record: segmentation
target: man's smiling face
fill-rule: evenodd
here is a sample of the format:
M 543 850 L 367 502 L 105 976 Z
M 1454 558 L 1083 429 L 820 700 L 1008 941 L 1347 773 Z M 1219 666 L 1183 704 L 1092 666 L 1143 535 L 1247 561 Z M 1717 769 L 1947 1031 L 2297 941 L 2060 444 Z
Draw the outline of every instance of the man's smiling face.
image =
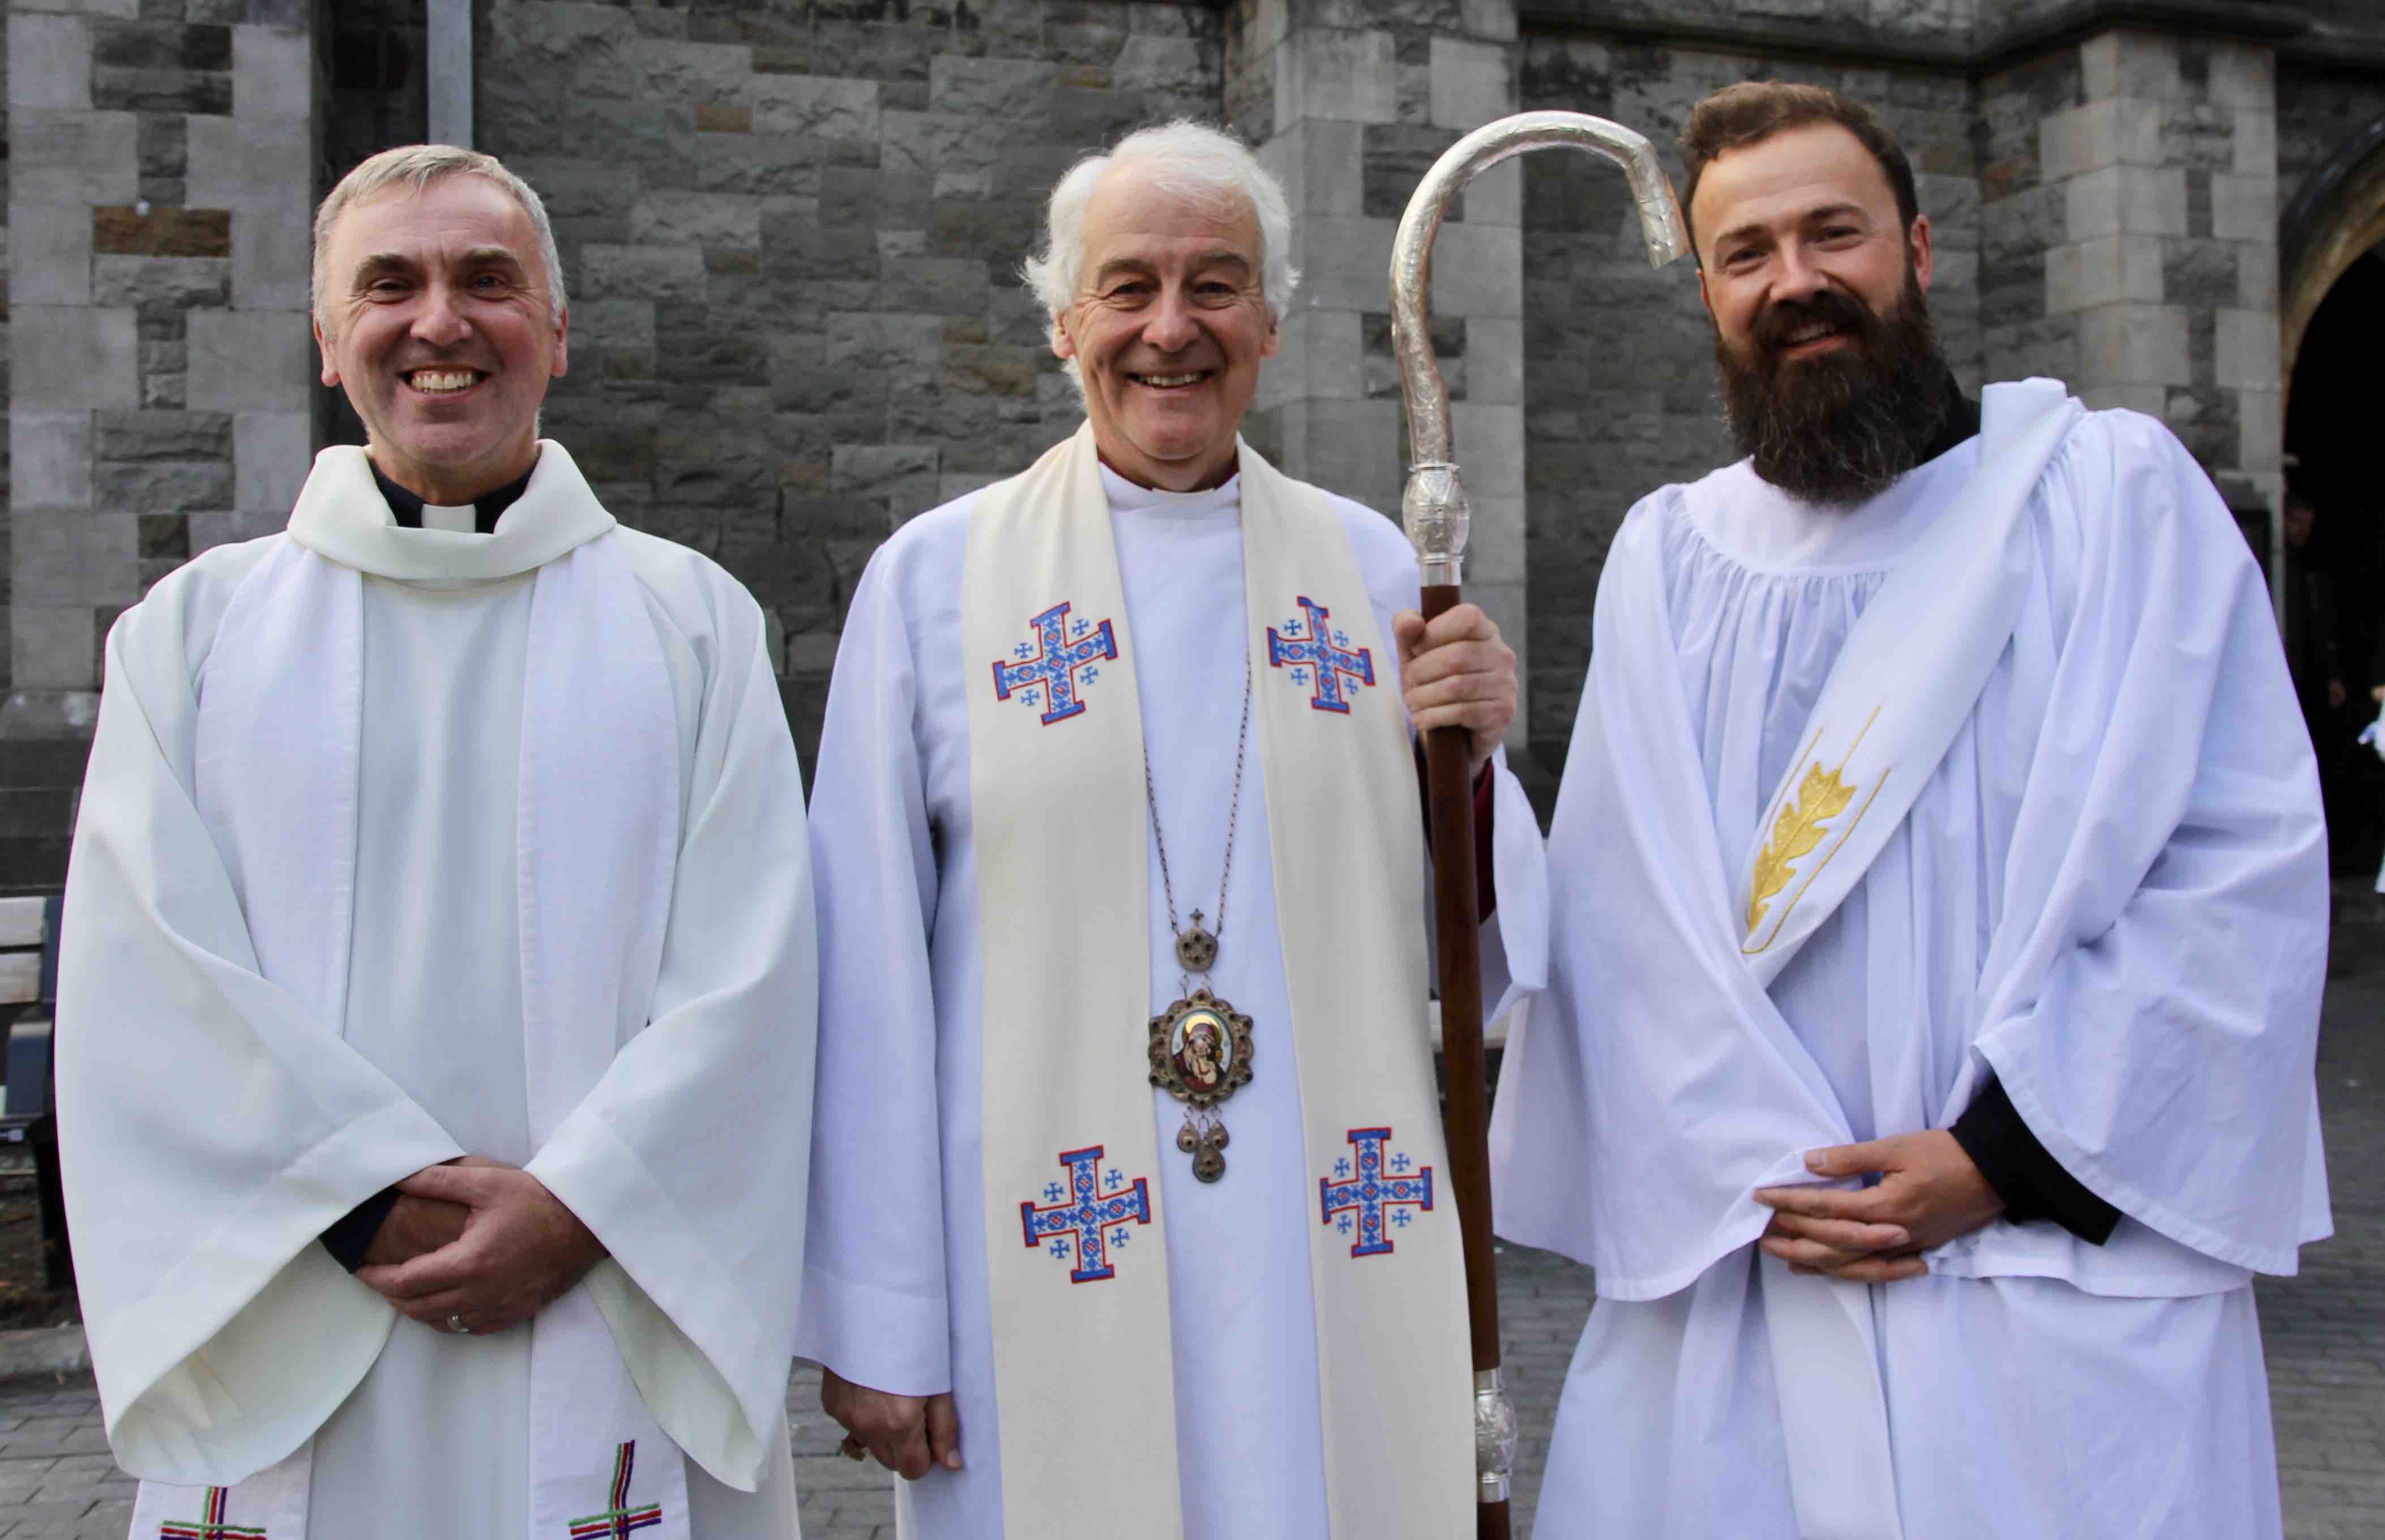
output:
M 316 324 L 325 385 L 341 385 L 365 424 L 373 458 L 384 474 L 434 504 L 459 505 L 521 476 L 536 459 L 536 424 L 547 383 L 568 366 L 564 319 L 555 314 L 538 236 L 528 213 L 502 188 L 481 176 L 452 174 L 416 192 L 403 186 L 343 210 L 327 242 L 324 312 Z
M 1110 467 L 1140 484 L 1181 491 L 1219 484 L 1233 473 L 1236 433 L 1255 391 L 1261 362 L 1278 351 L 1278 332 L 1264 298 L 1262 240 L 1256 217 L 1245 201 L 1196 201 L 1150 186 L 1140 165 L 1127 161 L 1105 170 L 1085 208 L 1081 263 L 1071 307 L 1055 318 L 1054 352 L 1078 361 L 1098 449 Z

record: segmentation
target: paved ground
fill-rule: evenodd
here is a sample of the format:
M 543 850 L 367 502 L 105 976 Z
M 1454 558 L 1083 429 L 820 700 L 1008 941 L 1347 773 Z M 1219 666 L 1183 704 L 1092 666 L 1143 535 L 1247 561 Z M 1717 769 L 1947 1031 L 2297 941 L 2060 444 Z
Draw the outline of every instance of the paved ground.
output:
M 2318 1074 L 2339 1235 L 2305 1254 L 2299 1278 L 2264 1281 L 2259 1291 L 2291 1540 L 2373 1540 L 2385 1534 L 2385 929 L 2356 908 L 2339 920 L 2337 976 L 2329 987 Z M 0 1540 L 125 1540 L 132 1489 L 107 1456 L 88 1377 L 52 1386 L 0 1389 Z M 1526 1536 L 1557 1392 L 1592 1295 L 1588 1272 L 1550 1255 L 1506 1248 L 1501 1272 L 1507 1365 L 1526 1432 L 1519 1456 L 1518 1534 Z M 789 1387 L 806 1540 L 893 1540 L 889 1477 L 836 1457 L 834 1432 L 817 1412 L 816 1373 L 802 1370 Z

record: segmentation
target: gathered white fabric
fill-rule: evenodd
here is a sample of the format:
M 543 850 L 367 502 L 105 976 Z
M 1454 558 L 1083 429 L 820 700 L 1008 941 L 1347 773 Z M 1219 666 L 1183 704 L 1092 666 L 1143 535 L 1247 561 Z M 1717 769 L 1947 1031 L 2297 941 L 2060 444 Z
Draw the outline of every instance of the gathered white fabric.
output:
M 401 1494 L 425 1487 L 404 1450 L 439 1442 L 408 1428 L 443 1406 L 480 1424 L 491 1459 L 448 1468 L 415 1512 L 510 1514 L 532 1538 L 617 1521 L 657 1535 L 793 1534 L 783 1399 L 802 1214 L 799 1184 L 724 1185 L 727 1167 L 760 1158 L 804 1169 L 812 1036 L 808 880 L 796 777 L 751 601 L 700 557 L 615 527 L 561 448 L 546 443 L 529 489 L 493 537 L 394 528 L 359 450 L 326 451 L 286 535 L 208 554 L 119 629 L 69 891 L 78 933 L 61 974 L 82 1026 L 59 1074 L 75 1153 L 79 1264 L 112 1443 L 144 1484 L 138 1523 L 265 1524 L 272 1534 L 421 1533 Z M 522 1163 L 597 1233 L 611 1255 L 524 1328 L 488 1338 L 443 1337 L 406 1323 L 312 1241 L 365 1193 L 468 1149 Z M 494 683 L 417 700 L 405 688 L 427 674 L 403 655 L 418 627 L 454 635 L 443 672 L 468 654 Z M 150 1107 L 112 1069 L 128 1054 L 167 1062 L 187 1099 L 255 1113 L 217 1123 Z M 457 950 L 458 989 L 407 973 L 426 934 Z M 374 613 L 396 648 L 368 658 Z M 459 1121 L 451 1134 L 393 1076 Z M 750 1124 L 715 1152 L 705 1139 L 727 1122 Z M 418 752 L 431 769 L 418 797 L 405 768 Z M 371 853 L 380 879 L 359 887 L 359 851 Z M 425 905 L 469 913 L 459 929 Z
M 969 658 L 1018 658 L 1024 627 L 1041 627 L 1028 655 L 1097 645 L 1099 683 L 1073 671 L 980 683 L 969 694 L 971 789 L 981 874 L 985 1035 L 982 1174 L 1005 1534 L 1173 1537 L 1184 1532 L 1175 1470 L 1169 1276 L 1158 1264 L 1165 1215 L 1149 1161 L 1160 1139 L 1145 1074 L 1150 958 L 1143 878 L 1148 827 L 1134 652 L 1091 426 L 979 500 L 970 526 L 961 631 Z M 1308 1172 L 1321 1207 L 1309 1232 L 1328 1507 L 1334 1535 L 1457 1533 L 1472 1513 L 1469 1368 L 1459 1331 L 1466 1306 L 1457 1234 L 1427 1053 L 1422 841 L 1411 754 L 1392 661 L 1336 513 L 1245 446 L 1241 455 L 1248 652 L 1295 1063 L 1259 1062 L 1258 1074 L 1298 1075 Z M 1377 659 L 1372 688 L 1292 687 L 1271 662 L 1287 641 L 1288 612 L 1334 634 L 1297 640 Z M 1100 1429 L 1100 1460 L 1084 1459 L 1085 1429 Z
M 2240 1289 L 2250 1267 L 2291 1271 L 2295 1246 L 2328 1232 L 2311 1069 L 2326 908 L 2306 745 L 2271 730 L 2264 691 L 2282 671 L 2255 570 L 2201 474 L 2164 431 L 2126 414 L 2014 414 L 2013 387 L 1989 388 L 1985 441 L 1950 453 L 1863 510 L 1802 514 L 1741 466 L 1648 499 L 1619 533 L 1599 593 L 1592 666 L 1552 836 L 1553 986 L 1512 1046 L 1492 1135 L 1500 1233 L 1595 1265 L 1602 1297 L 1573 1383 L 1611 1392 L 1621 1365 L 1678 1352 L 1673 1437 L 1726 1443 L 1760 1465 L 1737 1530 L 1705 1527 L 1681 1447 L 1639 1470 L 1569 1389 L 1551 1490 L 1602 1489 L 1662 1536 L 1937 1534 L 1938 1492 L 1964 1489 L 1937 1457 L 1972 1368 L 1957 1348 L 1935 1365 L 1913 1346 L 2010 1310 L 2024 1345 L 2061 1341 L 2059 1291 L 2027 1285 L 1966 1307 L 1951 1279 L 2054 1280 L 2103 1299 L 2178 1299 Z M 1748 1250 L 1770 1219 L 1755 1190 L 1808 1180 L 1807 1149 L 1950 1124 L 1991 1073 L 2063 1166 L 2129 1216 L 2100 1248 L 2049 1224 L 1992 1223 L 1929 1254 L 1932 1280 L 1869 1289 L 1792 1274 Z M 1689 1382 L 1691 1353 L 1720 1352 L 1705 1371 L 1778 1405 L 1767 1415 Z M 1764 1442 L 1773 1443 L 1794 1527 L 1760 1515 Z M 1979 1512 L 2031 1512 L 2034 1497 L 1988 1497 Z M 1760 1373 L 1729 1343 L 1765 1343 Z M 1808 635 L 1831 640 L 1818 656 L 1790 651 Z M 2238 1347 L 2196 1362 L 2240 1364 Z

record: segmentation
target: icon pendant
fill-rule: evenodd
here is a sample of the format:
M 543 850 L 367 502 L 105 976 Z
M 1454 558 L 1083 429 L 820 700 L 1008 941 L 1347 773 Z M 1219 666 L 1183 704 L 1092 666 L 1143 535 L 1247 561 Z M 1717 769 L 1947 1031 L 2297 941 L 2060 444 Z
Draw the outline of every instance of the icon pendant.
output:
M 1204 1183 L 1215 1182 L 1224 1174 L 1227 1136 L 1221 1121 L 1210 1112 L 1253 1078 L 1253 1021 L 1203 987 L 1151 1019 L 1148 1055 L 1150 1082 L 1187 1106 L 1186 1121 L 1177 1138 L 1179 1149 L 1192 1156 L 1193 1174 Z

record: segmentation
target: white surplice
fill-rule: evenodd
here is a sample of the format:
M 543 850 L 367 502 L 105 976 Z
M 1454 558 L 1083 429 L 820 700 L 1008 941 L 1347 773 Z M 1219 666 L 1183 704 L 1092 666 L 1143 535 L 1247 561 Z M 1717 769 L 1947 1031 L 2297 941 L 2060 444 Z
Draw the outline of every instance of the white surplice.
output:
M 822 1034 L 811 1220 L 798 1350 L 856 1383 L 900 1394 L 955 1393 L 965 1468 L 897 1486 L 902 1533 L 918 1540 L 1001 1540 L 1000 1438 L 1025 1435 L 1058 1439 L 1103 1459 L 1100 1427 L 996 1428 L 980 1159 L 983 1041 L 977 855 L 972 832 L 967 691 L 982 684 L 988 661 L 962 655 L 962 577 L 973 494 L 914 519 L 879 552 L 856 590 L 839 656 L 816 779 L 811 822 L 821 919 Z M 1255 1079 L 1220 1109 L 1231 1136 L 1225 1179 L 1205 1187 L 1174 1143 L 1184 1110 L 1155 1089 L 1157 1147 L 1143 1158 L 1162 1186 L 1172 1324 L 1178 1468 L 1150 1475 L 1180 1483 L 1185 1535 L 1195 1540 L 1313 1540 L 1329 1534 L 1310 1243 L 1319 1196 L 1306 1179 L 1299 1077 L 1292 1049 L 1259 740 L 1251 734 L 1213 987 L 1255 1021 Z M 1173 494 L 1137 488 L 1104 469 L 1124 597 L 1136 648 L 1138 698 L 1178 917 L 1216 919 L 1242 705 L 1246 629 L 1239 479 L 1211 492 Z M 1486 972 L 1498 975 L 1500 925 L 1536 938 L 1544 910 L 1537 826 L 1519 787 L 1502 766 L 1496 792 L 1498 913 L 1486 930 Z M 1367 508 L 1335 498 L 1382 635 L 1417 597 L 1416 560 L 1397 527 Z M 1181 994 L 1156 847 L 1147 853 L 1152 1011 L 1160 1012 Z M 1099 896 L 1016 894 L 1055 913 Z M 1418 1331 L 1463 1332 L 1454 1321 L 1418 1323 Z M 1289 687 L 1262 669 L 1255 688 Z M 1378 659 L 1379 689 L 1397 685 Z
M 59 1097 L 81 1275 L 114 1448 L 133 1474 L 183 1485 L 232 1484 L 312 1441 L 309 1533 L 361 1540 L 529 1533 L 532 1326 L 484 1337 L 443 1335 L 404 1319 L 335 1264 L 313 1237 L 366 1196 L 423 1166 L 466 1151 L 527 1166 L 586 1221 L 611 1252 L 586 1285 L 646 1406 L 681 1444 L 636 1455 L 681 1463 L 693 1534 L 779 1540 L 795 1534 L 793 1478 L 780 1405 L 802 1230 L 815 994 L 802 789 L 755 602 L 716 565 L 685 549 L 611 525 L 562 450 L 547 444 L 528 491 L 485 538 L 426 511 L 427 529 L 399 528 L 348 450 L 325 452 L 352 495 L 301 502 L 308 549 L 364 573 L 353 913 L 343 1033 L 325 1029 L 263 977 L 194 775 L 194 744 L 217 630 L 243 581 L 294 539 L 290 533 L 211 551 L 160 583 L 110 634 L 107 682 L 69 881 Z M 518 903 L 517 788 L 538 566 L 591 539 L 618 543 L 634 589 L 624 625 L 651 627 L 668 682 L 678 751 L 677 861 L 647 1025 L 620 1043 L 601 1080 L 543 1148 L 532 1143 Z
M 1929 1254 L 1930 1275 L 1868 1290 L 1898 1509 L 1885 1532 L 1951 1540 L 2119 1535 L 2204 1540 L 2277 1534 L 2281 1524 L 2251 1273 L 2292 1271 L 2295 1246 L 2328 1233 L 2310 1078 L 2328 909 L 2315 773 L 2256 568 L 2205 478 L 2166 430 L 2133 414 L 2098 413 L 2069 432 L 2023 516 L 2035 574 L 2003 659 L 1896 836 L 1767 991 L 1788 1039 L 1752 1016 L 1742 1036 L 1683 1037 L 1667 1004 L 1717 1021 L 1711 956 L 1674 942 L 1710 922 L 1736 938 L 1729 874 L 1809 728 L 1813 706 L 1867 603 L 1979 466 L 1973 439 L 1851 512 L 1800 505 L 1738 466 L 1645 499 L 1620 530 L 1603 578 L 1591 675 L 1552 838 L 1551 986 L 1509 1051 L 1493 1143 L 1500 1232 L 1596 1265 L 1602 1294 L 1569 1372 L 1541 1497 L 1536 1534 L 1679 1540 L 1791 1540 L 1800 1533 L 1765 1285 L 1752 1242 L 1764 1219 L 1744 1190 L 1816 1145 L 1947 1125 L 1993 1073 L 2049 1152 L 2126 1217 L 2100 1248 L 2050 1224 L 1997 1223 Z M 1684 785 L 1715 838 L 1663 850 L 1645 832 Z M 1686 718 L 1682 742 L 1651 746 L 1649 724 Z

